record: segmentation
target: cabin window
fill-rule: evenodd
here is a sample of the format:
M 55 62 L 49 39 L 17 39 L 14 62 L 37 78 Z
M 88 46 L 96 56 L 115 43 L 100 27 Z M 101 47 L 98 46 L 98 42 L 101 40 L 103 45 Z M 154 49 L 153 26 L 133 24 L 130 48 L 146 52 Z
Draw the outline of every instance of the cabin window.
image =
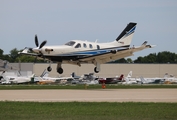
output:
M 64 45 L 72 46 L 76 43 L 73 41 L 71 41 L 67 43 Z
M 92 44 L 89 44 L 89 47 L 92 48 L 93 48 Z
M 100 49 L 100 47 L 101 46 L 97 45 L 97 49 Z
M 74 47 L 76 48 L 80 48 L 81 46 L 81 44 L 79 43 Z
M 84 48 L 87 48 L 87 46 L 84 42 L 83 44 Z

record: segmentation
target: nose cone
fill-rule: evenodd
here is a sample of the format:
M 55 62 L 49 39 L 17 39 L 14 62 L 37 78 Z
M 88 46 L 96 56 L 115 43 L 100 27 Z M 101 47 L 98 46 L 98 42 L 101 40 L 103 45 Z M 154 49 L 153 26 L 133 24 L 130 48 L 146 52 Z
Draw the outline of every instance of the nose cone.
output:
M 41 50 L 38 48 L 33 48 L 32 51 L 36 53 L 39 53 Z

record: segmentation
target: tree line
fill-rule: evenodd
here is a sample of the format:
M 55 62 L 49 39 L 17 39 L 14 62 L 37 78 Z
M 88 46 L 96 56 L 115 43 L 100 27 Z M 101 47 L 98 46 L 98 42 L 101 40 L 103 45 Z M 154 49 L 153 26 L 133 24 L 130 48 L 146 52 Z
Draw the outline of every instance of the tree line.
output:
M 150 53 L 149 55 L 142 57 L 143 56 L 139 56 L 137 59 L 133 60 L 130 58 L 124 58 L 110 62 L 108 63 L 177 63 L 177 54 L 167 51 L 164 51 L 156 53 Z M 32 62 L 43 63 L 48 61 L 36 59 L 35 57 L 26 55 L 20 55 L 17 53 L 21 51 L 22 50 L 18 50 L 15 48 L 10 51 L 10 54 L 4 54 L 4 52 L 1 48 L 0 51 L 0 59 L 5 60 L 6 60 L 12 63 L 19 62 Z

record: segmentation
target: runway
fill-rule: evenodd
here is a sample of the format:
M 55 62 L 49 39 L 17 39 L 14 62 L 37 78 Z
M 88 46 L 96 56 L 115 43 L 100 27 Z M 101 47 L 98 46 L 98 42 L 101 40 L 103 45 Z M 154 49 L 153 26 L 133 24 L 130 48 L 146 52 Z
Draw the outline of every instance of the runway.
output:
M 0 90 L 0 101 L 25 101 L 44 102 L 69 102 L 73 101 L 84 102 L 177 102 L 177 89 L 97 89 L 93 90 Z

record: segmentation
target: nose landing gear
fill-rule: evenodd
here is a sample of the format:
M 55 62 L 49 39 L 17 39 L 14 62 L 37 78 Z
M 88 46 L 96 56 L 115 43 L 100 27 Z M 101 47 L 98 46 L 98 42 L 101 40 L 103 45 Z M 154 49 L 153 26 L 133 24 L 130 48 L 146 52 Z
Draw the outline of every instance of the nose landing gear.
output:
M 52 70 L 51 66 L 50 65 L 48 68 L 47 66 L 47 69 L 50 73 Z

